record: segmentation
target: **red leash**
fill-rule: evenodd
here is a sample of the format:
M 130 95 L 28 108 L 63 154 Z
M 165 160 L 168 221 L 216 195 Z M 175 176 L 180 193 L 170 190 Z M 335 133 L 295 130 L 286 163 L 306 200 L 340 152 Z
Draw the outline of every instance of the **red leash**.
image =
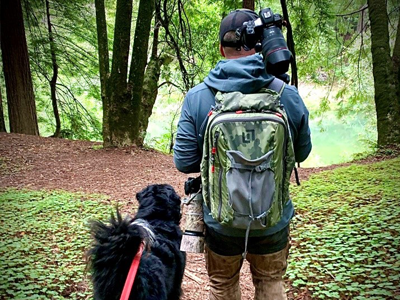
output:
M 143 253 L 144 245 L 145 244 L 141 243 L 138 251 L 133 260 L 130 268 L 128 274 L 120 299 L 121 300 L 128 300 L 130 295 L 131 291 L 137 272 L 142 254 Z

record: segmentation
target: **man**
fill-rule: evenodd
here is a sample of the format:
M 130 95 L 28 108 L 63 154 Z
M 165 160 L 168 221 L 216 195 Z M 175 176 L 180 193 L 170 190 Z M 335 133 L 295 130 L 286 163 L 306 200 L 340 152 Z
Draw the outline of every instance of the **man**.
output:
M 207 122 L 207 114 L 215 103 L 214 96 L 215 91 L 228 92 L 239 91 L 245 94 L 257 92 L 263 87 L 267 87 L 275 77 L 266 73 L 262 57 L 253 50 L 245 51 L 240 43 L 236 41 L 235 30 L 242 26 L 243 22 L 257 19 L 258 15 L 250 10 L 241 9 L 230 13 L 222 22 L 220 26 L 220 52 L 226 59 L 219 62 L 202 83 L 191 89 L 185 97 L 174 148 L 174 161 L 177 168 L 184 173 L 192 173 L 199 172 L 203 148 L 203 139 Z M 294 208 L 290 200 L 286 204 L 281 220 L 274 226 L 255 236 L 250 232 L 246 259 L 249 261 L 255 290 L 255 300 L 274 300 L 287 299 L 282 278 L 286 271 L 289 246 L 289 223 L 294 214 Z M 210 300 L 240 300 L 239 275 L 243 260 L 245 230 L 230 228 L 222 225 L 213 219 L 208 208 L 204 204 L 204 218 L 206 229 L 206 247 L 205 251 L 206 265 L 210 281 Z M 281 102 L 284 106 L 288 116 L 294 146 L 296 162 L 305 161 L 311 150 L 310 132 L 308 124 L 308 112 L 296 89 L 291 86 L 285 86 L 281 98 Z

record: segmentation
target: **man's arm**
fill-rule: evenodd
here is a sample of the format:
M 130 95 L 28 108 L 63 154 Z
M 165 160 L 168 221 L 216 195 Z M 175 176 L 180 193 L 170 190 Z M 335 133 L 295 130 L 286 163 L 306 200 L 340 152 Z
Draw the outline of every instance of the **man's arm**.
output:
M 190 104 L 187 96 L 183 104 L 180 119 L 178 123 L 178 126 L 176 138 L 174 146 L 174 162 L 176 167 L 179 171 L 187 174 L 192 173 L 200 172 L 201 152 L 199 151 L 196 131 L 196 127 L 194 119 L 191 113 Z
M 296 88 L 292 86 L 286 86 L 282 95 L 282 99 L 281 100 L 284 105 L 286 112 L 288 116 L 291 130 L 295 154 L 295 158 L 296 162 L 303 162 L 307 158 L 310 153 L 312 148 L 311 137 L 311 132 L 309 126 L 309 113 L 307 109 Z

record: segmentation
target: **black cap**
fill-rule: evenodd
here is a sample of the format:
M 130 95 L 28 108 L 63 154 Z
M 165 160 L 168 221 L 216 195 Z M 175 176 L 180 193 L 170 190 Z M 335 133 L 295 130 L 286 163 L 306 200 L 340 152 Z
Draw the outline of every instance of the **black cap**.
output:
M 219 38 L 222 46 L 233 47 L 241 46 L 240 42 L 236 43 L 228 42 L 223 42 L 223 38 L 227 32 L 231 31 L 235 31 L 239 28 L 243 26 L 243 23 L 252 20 L 256 20 L 259 16 L 253 11 L 249 9 L 237 9 L 237 10 L 230 12 L 222 21 L 220 25 Z

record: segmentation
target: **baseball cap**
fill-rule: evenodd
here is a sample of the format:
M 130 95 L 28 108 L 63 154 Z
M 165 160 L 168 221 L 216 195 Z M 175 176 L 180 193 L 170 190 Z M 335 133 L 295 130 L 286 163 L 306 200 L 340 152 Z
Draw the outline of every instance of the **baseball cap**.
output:
M 222 46 L 231 47 L 236 47 L 241 45 L 239 41 L 235 43 L 223 41 L 223 38 L 227 32 L 232 31 L 236 31 L 236 29 L 242 27 L 243 23 L 251 20 L 255 20 L 259 17 L 255 12 L 249 9 L 237 9 L 237 10 L 230 12 L 222 21 L 220 25 L 219 38 Z

